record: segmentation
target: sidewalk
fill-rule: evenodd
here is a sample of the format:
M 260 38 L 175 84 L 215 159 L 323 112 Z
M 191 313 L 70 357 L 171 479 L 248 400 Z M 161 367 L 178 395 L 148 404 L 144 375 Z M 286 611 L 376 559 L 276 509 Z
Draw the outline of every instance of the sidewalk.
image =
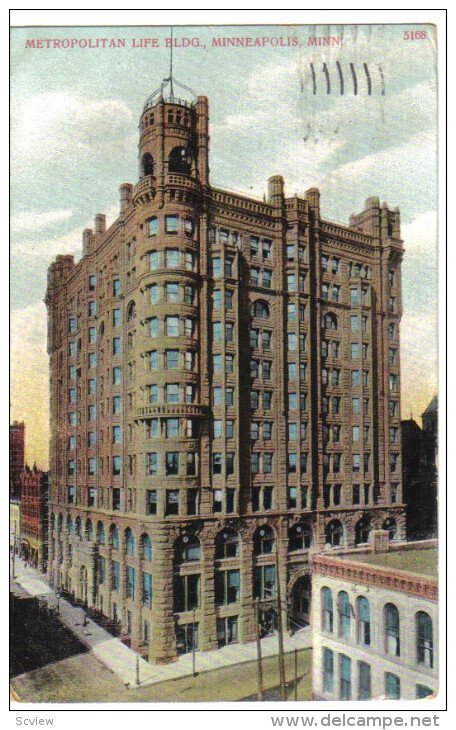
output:
M 139 686 L 145 686 L 192 675 L 192 655 L 187 653 L 171 664 L 157 666 L 149 663 L 90 619 L 87 617 L 87 626 L 83 625 L 84 612 L 60 597 L 60 620 L 90 651 L 97 660 L 117 676 L 128 688 L 137 686 L 137 668 L 139 668 Z M 255 661 L 257 656 L 256 643 L 251 641 L 247 644 L 233 644 L 217 650 L 196 652 L 196 673 L 201 673 L 240 663 Z M 16 576 L 10 589 L 14 592 L 24 592 L 33 597 L 40 597 L 53 607 L 57 605 L 55 593 L 38 572 L 31 568 L 25 567 L 21 561 L 16 562 Z M 310 627 L 306 627 L 292 636 L 284 636 L 284 651 L 288 652 L 313 646 Z M 278 638 L 272 635 L 261 640 L 262 656 L 269 657 L 278 654 Z

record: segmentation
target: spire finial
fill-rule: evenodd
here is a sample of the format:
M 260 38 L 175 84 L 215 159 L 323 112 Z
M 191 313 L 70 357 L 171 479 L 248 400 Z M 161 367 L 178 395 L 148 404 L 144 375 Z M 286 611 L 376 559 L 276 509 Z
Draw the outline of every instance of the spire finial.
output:
M 170 58 L 170 71 L 169 75 L 170 87 L 170 101 L 172 102 L 174 101 L 173 80 L 173 27 L 171 26 L 171 35 Z

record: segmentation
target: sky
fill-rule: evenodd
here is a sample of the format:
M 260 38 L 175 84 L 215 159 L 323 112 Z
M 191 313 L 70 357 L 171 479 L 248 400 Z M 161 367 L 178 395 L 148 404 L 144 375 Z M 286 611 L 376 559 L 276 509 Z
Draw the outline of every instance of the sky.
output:
M 437 389 L 437 116 L 436 41 L 432 26 L 413 26 L 427 37 L 406 40 L 410 26 L 392 25 L 357 26 L 224 26 L 175 28 L 174 75 L 182 83 L 210 99 L 210 178 L 213 185 L 262 197 L 271 174 L 284 175 L 286 195 L 302 194 L 313 185 L 320 189 L 323 218 L 347 224 L 350 213 L 361 212 L 366 198 L 373 195 L 400 209 L 405 252 L 403 263 L 403 317 L 401 329 L 402 417 L 418 419 Z M 168 28 L 139 27 L 17 28 L 12 30 L 11 81 L 11 208 L 11 419 L 26 420 L 26 453 L 28 461 L 48 466 L 49 417 L 45 295 L 47 268 L 57 254 L 81 255 L 82 229 L 92 227 L 95 213 L 106 212 L 109 225 L 118 215 L 118 187 L 122 182 L 137 182 L 138 122 L 145 100 L 168 74 L 169 51 L 165 46 Z M 26 39 L 49 39 L 123 39 L 124 48 L 26 48 Z M 214 47 L 214 38 L 246 38 L 263 39 L 250 47 Z M 340 36 L 343 45 L 329 48 L 307 45 L 312 36 Z M 132 47 L 145 38 L 157 39 L 158 47 Z M 363 63 L 369 68 L 373 92 L 368 96 Z M 349 63 L 357 74 L 358 94 L 354 96 Z M 344 95 L 339 94 L 338 60 L 344 76 Z M 328 70 L 332 93 L 327 94 L 323 62 Z M 315 69 L 317 94 L 313 94 L 310 63 Z M 384 78 L 384 96 L 379 68 Z

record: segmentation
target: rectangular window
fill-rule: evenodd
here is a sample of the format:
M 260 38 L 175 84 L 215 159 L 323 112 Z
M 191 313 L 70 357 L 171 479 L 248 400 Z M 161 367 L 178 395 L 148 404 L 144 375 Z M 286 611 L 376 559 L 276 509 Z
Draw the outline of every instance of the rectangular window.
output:
M 165 332 L 167 336 L 174 337 L 179 337 L 179 316 L 167 316 L 165 319 L 165 325 L 166 327 Z
M 146 514 L 153 515 L 157 514 L 157 490 L 146 490 Z
M 325 647 L 323 650 L 323 691 L 327 693 L 332 693 L 334 690 L 334 656 L 333 651 Z
M 350 327 L 352 332 L 358 332 L 359 330 L 359 317 L 355 315 L 350 317 Z
M 158 323 L 158 318 L 154 317 L 149 319 L 149 336 L 152 338 L 156 338 L 158 335 L 159 330 Z
M 158 223 L 158 219 L 157 217 L 153 217 L 148 220 L 148 233 L 150 237 L 156 236 L 158 233 L 159 227 Z
M 371 666 L 364 662 L 358 662 L 358 700 L 367 700 L 371 699 Z
M 215 601 L 216 605 L 228 605 L 240 602 L 239 601 L 240 595 L 240 570 L 229 570 L 227 571 L 216 571 L 215 576 Z
M 222 261 L 220 257 L 212 257 L 212 274 L 214 278 L 218 278 L 221 277 L 222 273 Z
M 179 369 L 179 350 L 165 350 L 165 361 L 167 369 Z
M 170 234 L 178 233 L 179 227 L 179 216 L 175 215 L 166 215 L 165 218 L 165 229 L 166 233 Z
M 179 490 L 166 490 L 166 515 L 179 515 Z
M 179 452 L 172 451 L 174 452 L 166 452 L 165 469 L 165 475 L 178 475 L 179 471 Z
M 276 565 L 266 565 L 264 566 L 258 566 L 254 568 L 253 587 L 254 598 L 266 599 L 275 597 L 276 593 Z
M 165 298 L 167 302 L 175 303 L 179 301 L 179 284 L 174 282 L 170 283 L 166 283 L 165 288 Z
M 112 563 L 111 584 L 112 590 L 119 590 L 120 586 L 120 562 L 113 560 Z
M 119 337 L 114 337 L 112 341 L 112 351 L 113 355 L 117 355 L 121 354 L 121 338 Z
M 341 700 L 351 700 L 351 659 L 345 655 L 341 654 L 339 657 L 340 687 L 340 692 L 339 696 Z
M 146 454 L 146 475 L 153 475 L 158 473 L 159 463 L 158 454 L 154 452 Z
M 149 573 L 142 573 L 142 604 L 151 607 L 152 603 L 152 575 Z
M 135 570 L 132 566 L 127 566 L 127 571 L 126 592 L 126 596 L 134 601 L 135 595 Z

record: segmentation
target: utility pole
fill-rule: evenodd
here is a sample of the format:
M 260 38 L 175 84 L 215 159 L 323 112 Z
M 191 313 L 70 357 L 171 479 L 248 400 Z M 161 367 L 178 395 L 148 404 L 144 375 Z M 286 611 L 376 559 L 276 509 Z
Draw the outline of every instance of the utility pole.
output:
M 294 668 L 295 672 L 294 693 L 294 698 L 296 702 L 298 699 L 298 651 L 295 647 L 294 654 Z
M 282 609 L 279 564 L 279 556 L 277 546 L 276 549 L 276 574 L 277 596 L 278 618 L 278 632 L 279 654 L 279 665 L 280 687 L 281 700 L 286 701 L 286 687 L 285 676 L 284 653 L 283 632 Z
M 139 667 L 139 655 L 136 655 L 136 681 L 135 679 L 136 686 L 139 686 L 140 682 Z
M 261 637 L 260 630 L 261 632 L 259 617 L 259 598 L 255 598 L 255 624 L 256 634 L 257 656 L 257 666 L 258 688 L 258 701 L 263 701 L 263 679 L 262 666 L 261 643 Z
M 15 577 L 15 561 L 16 541 L 16 522 L 14 522 L 14 526 L 13 545 L 12 566 L 12 574 L 13 580 Z
M 192 674 L 194 678 L 196 675 L 196 636 L 195 632 L 196 622 L 196 612 L 194 608 L 193 611 L 193 621 L 192 644 Z

